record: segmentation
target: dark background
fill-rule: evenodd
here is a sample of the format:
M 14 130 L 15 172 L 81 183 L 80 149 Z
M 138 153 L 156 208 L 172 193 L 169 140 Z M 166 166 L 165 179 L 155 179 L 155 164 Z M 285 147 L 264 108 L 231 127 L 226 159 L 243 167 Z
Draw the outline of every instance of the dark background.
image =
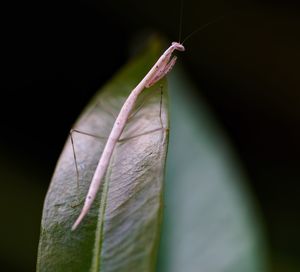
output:
M 180 1 L 88 1 L 12 1 L 1 6 L 1 58 L 0 167 L 1 191 L 0 195 L 1 221 L 0 263 L 1 271 L 35 271 L 35 265 L 43 200 L 56 162 L 72 124 L 91 97 L 129 58 L 129 53 L 137 46 L 133 43 L 137 34 L 144 34 L 151 30 L 158 31 L 171 40 L 178 40 Z M 299 165 L 300 151 L 300 79 L 299 75 L 300 57 L 300 5 L 290 1 L 226 1 L 214 0 L 205 2 L 185 0 L 183 12 L 183 36 L 204 24 L 224 15 L 224 19 L 211 25 L 187 41 L 186 45 L 187 51 L 180 58 L 191 78 L 205 96 L 236 150 L 250 178 L 253 191 L 262 212 L 271 253 L 272 271 L 300 271 L 300 215 L 299 211 L 300 177 Z

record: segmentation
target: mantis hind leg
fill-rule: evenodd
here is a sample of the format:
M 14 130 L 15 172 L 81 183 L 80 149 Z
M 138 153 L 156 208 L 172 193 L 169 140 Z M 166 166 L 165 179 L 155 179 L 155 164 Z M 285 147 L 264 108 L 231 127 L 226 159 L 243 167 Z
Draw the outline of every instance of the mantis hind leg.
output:
M 70 140 L 71 142 L 73 157 L 76 174 L 76 178 L 77 196 L 77 200 L 73 202 L 70 206 L 75 207 L 82 204 L 83 200 L 80 200 L 79 197 L 79 193 L 80 177 L 78 163 L 78 158 L 76 152 L 74 136 L 75 133 L 87 136 L 92 137 L 99 140 L 106 140 L 107 138 L 107 137 L 96 135 L 92 133 L 84 131 L 77 129 L 71 129 L 69 133 Z

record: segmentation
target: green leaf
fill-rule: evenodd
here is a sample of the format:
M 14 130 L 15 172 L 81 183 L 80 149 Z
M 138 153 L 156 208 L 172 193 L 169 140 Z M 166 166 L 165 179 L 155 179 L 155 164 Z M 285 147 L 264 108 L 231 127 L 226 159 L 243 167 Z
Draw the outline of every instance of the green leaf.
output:
M 259 214 L 247 187 L 247 180 L 239 163 L 233 153 L 227 140 L 204 100 L 199 95 L 195 98 L 197 91 L 188 80 L 178 64 L 169 76 L 170 106 L 171 112 L 170 135 L 164 200 L 165 204 L 162 238 L 160 251 L 158 272 L 196 272 L 200 271 L 219 272 L 257 272 L 268 271 L 267 266 L 266 248 Z
M 103 272 L 112 271 L 153 271 L 155 267 L 162 207 L 161 196 L 168 137 L 166 128 L 168 127 L 166 81 L 160 81 L 164 91 L 162 96 L 160 85 L 156 85 L 145 91 L 137 103 L 137 109 L 129 120 L 122 137 L 115 150 L 105 178 L 102 182 L 102 188 L 90 212 L 76 230 L 72 232 L 71 227 L 81 210 L 82 204 L 106 140 L 99 139 L 74 132 L 74 144 L 79 172 L 79 186 L 77 186 L 76 173 L 71 143 L 68 139 L 58 163 L 45 200 L 41 228 L 37 267 L 37 271 L 73 271 L 99 271 Z M 111 129 L 116 116 L 129 93 L 142 78 L 153 64 L 162 52 L 161 43 L 157 40 L 153 40 L 149 47 L 144 53 L 127 65 L 99 92 L 75 124 L 76 129 L 101 136 L 107 137 Z

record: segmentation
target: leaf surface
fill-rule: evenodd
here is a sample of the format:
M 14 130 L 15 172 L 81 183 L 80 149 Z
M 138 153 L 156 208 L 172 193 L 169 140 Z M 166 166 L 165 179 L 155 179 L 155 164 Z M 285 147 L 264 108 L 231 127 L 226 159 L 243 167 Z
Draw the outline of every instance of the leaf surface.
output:
M 100 191 L 89 213 L 76 230 L 72 232 L 70 228 L 79 214 L 91 180 L 105 143 L 116 117 L 127 96 L 148 71 L 162 52 L 161 43 L 154 39 L 146 51 L 123 68 L 95 97 L 74 126 L 75 129 L 103 137 L 99 139 L 78 133 L 73 133 L 74 145 L 79 173 L 79 184 L 76 178 L 76 171 L 70 138 L 68 139 L 57 165 L 45 200 L 42 221 L 38 256 L 37 271 L 73 271 L 99 271 L 103 272 L 124 271 L 154 271 L 158 243 L 162 204 L 161 200 L 168 135 L 167 90 L 165 80 L 145 90 L 137 102 L 137 106 L 130 119 L 115 150 Z M 164 88 L 161 96 L 161 84 Z

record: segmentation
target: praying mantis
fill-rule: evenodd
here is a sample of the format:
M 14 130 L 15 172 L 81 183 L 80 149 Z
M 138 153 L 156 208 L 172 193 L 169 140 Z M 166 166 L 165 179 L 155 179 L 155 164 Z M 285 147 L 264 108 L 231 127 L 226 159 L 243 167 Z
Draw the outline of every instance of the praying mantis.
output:
M 114 150 L 117 143 L 118 142 L 125 127 L 130 114 L 131 114 L 134 107 L 139 96 L 145 89 L 149 88 L 166 76 L 171 71 L 175 64 L 177 57 L 172 55 L 176 51 L 185 51 L 185 48 L 182 43 L 176 42 L 172 42 L 171 44 L 159 58 L 150 70 L 131 92 L 127 99 L 125 101 L 115 121 L 102 153 L 95 171 L 86 197 L 80 214 L 72 227 L 73 232 L 77 228 L 89 211 L 100 187 L 106 172 Z

